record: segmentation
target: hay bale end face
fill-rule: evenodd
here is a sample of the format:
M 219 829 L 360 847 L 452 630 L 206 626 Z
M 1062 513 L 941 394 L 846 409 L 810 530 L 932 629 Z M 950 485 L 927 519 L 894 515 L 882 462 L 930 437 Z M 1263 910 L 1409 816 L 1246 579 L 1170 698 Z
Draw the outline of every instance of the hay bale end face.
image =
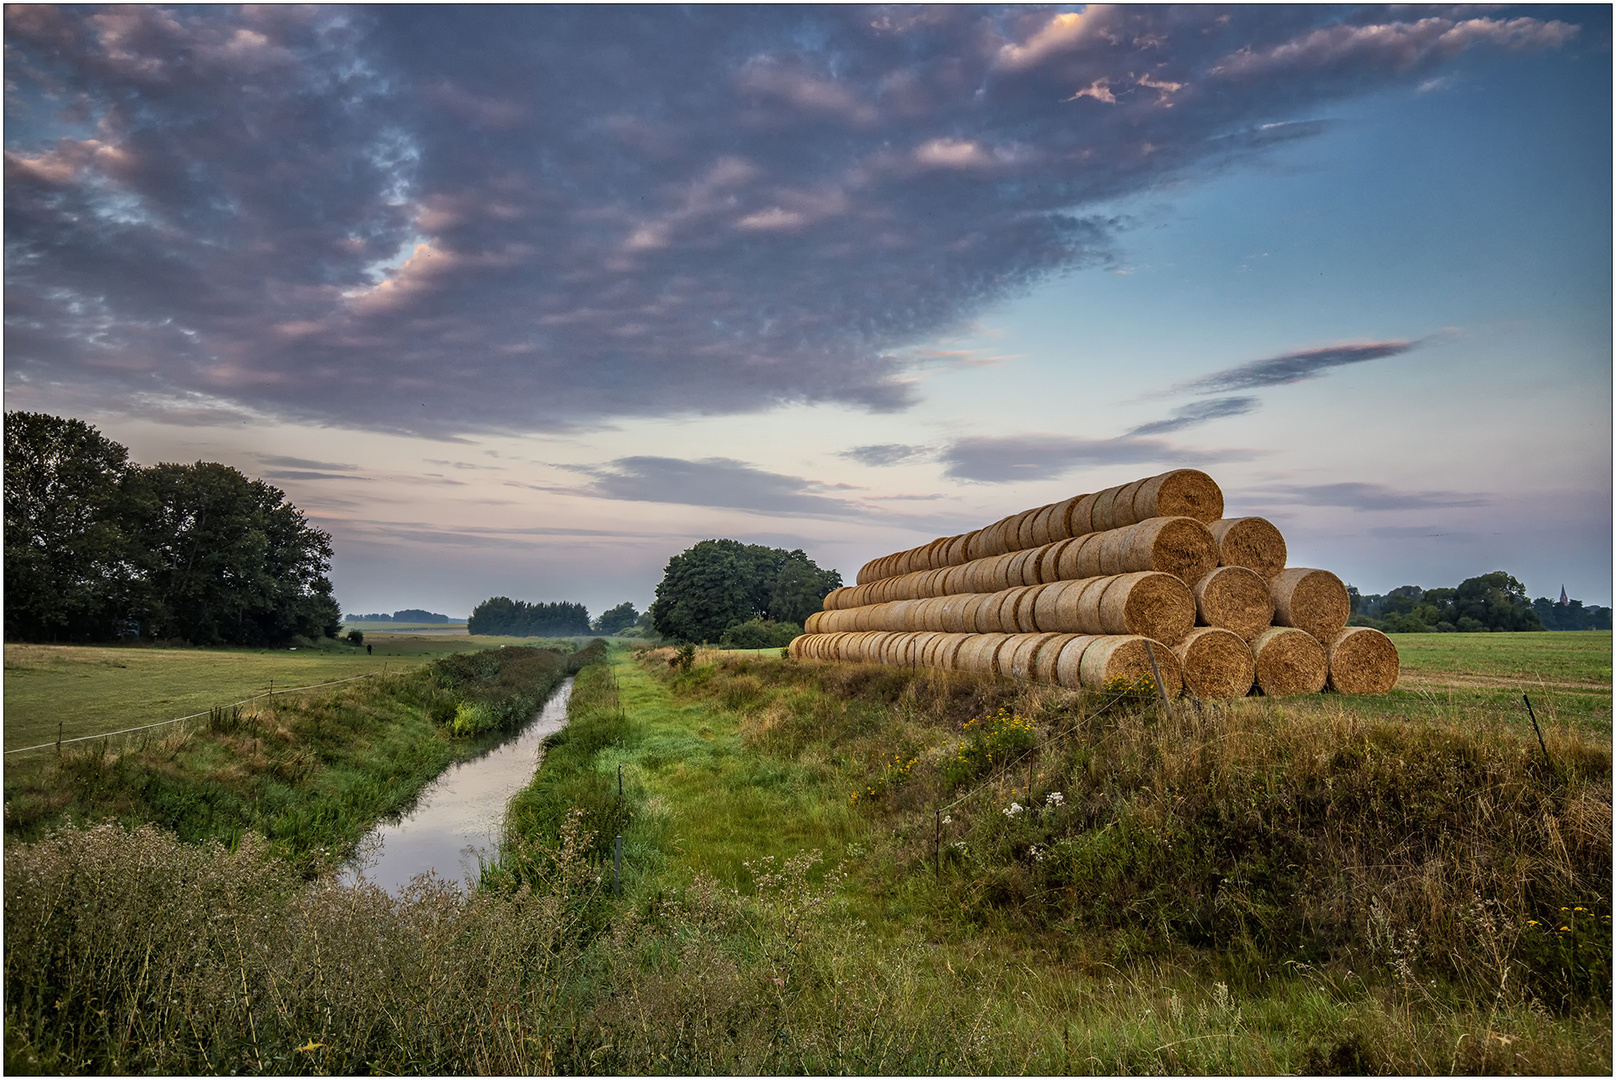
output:
M 1327 642 L 1328 685 L 1336 691 L 1351 694 L 1376 694 L 1388 692 L 1395 687 L 1400 671 L 1400 662 L 1396 647 L 1386 635 L 1370 627 L 1346 627 Z
M 1292 568 L 1281 572 L 1270 581 L 1270 589 L 1275 608 L 1274 625 L 1298 628 L 1305 631 L 1321 641 L 1329 641 L 1346 626 L 1350 611 L 1350 599 L 1345 586 L 1337 576 L 1323 569 Z
M 1324 646 L 1312 635 L 1302 630 L 1288 627 L 1273 627 L 1258 636 L 1250 645 L 1255 661 L 1255 684 L 1266 696 L 1286 696 L 1322 692 L 1327 680 L 1328 668 Z
M 1255 680 L 1255 658 L 1246 640 L 1232 631 L 1217 627 L 1204 626 L 1195 628 L 1173 649 L 1180 663 L 1184 687 L 1193 695 L 1203 698 L 1226 698 L 1245 697 L 1251 690 Z
M 1208 527 L 1217 545 L 1220 565 L 1245 567 L 1258 573 L 1268 580 L 1276 576 L 1285 568 L 1287 556 L 1286 544 L 1280 531 L 1267 520 L 1260 517 L 1242 517 L 1211 522 Z
M 1249 642 L 1273 623 L 1274 604 L 1268 583 L 1260 574 L 1248 568 L 1236 566 L 1221 566 L 1208 572 L 1195 582 L 1192 589 L 1197 609 L 1197 622 L 1202 625 L 1230 630 Z

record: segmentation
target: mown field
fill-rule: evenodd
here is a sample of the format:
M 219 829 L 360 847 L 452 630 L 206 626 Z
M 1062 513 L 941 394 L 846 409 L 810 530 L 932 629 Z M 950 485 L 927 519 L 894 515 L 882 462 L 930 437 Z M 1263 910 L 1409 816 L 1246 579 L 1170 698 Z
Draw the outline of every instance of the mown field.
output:
M 372 891 L 303 886 L 247 834 L 231 850 L 174 844 L 159 834 L 67 833 L 44 845 L 7 845 L 7 1061 L 12 1071 L 642 1073 L 1489 1073 L 1610 1073 L 1611 757 L 1608 635 L 1518 635 L 1543 654 L 1478 635 L 1399 636 L 1409 685 L 1383 698 L 1314 697 L 1161 708 L 1145 694 L 1086 694 L 968 675 L 788 661 L 775 650 L 736 655 L 702 650 L 685 672 L 668 649 L 613 657 L 580 673 L 566 730 L 552 738 L 536 781 L 512 803 L 503 857 L 469 901 L 429 880 L 398 901 Z M 1503 707 L 1529 679 L 1549 762 L 1522 711 Z M 611 895 L 612 839 L 623 836 L 624 896 Z M 45 949 L 38 986 L 13 981 Z
M 345 643 L 325 642 L 317 649 L 253 649 L 5 644 L 4 649 L 4 749 L 8 751 L 65 738 L 69 739 L 166 721 L 235 702 L 272 690 L 328 682 L 364 674 L 415 670 L 442 656 L 506 645 L 534 644 L 536 639 L 388 634 L 367 639 L 373 653 Z M 27 768 L 39 757 L 37 752 L 6 757 L 7 768 Z

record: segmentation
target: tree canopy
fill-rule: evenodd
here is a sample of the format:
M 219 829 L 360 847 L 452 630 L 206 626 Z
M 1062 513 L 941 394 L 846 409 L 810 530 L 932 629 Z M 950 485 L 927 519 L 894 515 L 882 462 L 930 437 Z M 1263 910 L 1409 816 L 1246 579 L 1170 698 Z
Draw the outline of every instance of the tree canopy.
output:
M 468 634 L 528 637 L 564 637 L 588 635 L 591 631 L 588 612 L 583 604 L 568 602 L 544 603 L 528 603 L 501 596 L 491 598 L 477 605 L 468 618 Z
M 634 626 L 641 616 L 632 603 L 626 601 L 602 613 L 591 625 L 591 629 L 597 634 L 609 636 L 620 632 Z
M 330 535 L 311 527 L 278 489 L 218 463 L 160 464 L 146 469 L 128 462 L 127 450 L 80 420 L 10 411 L 5 416 L 5 632 L 8 639 L 90 641 L 132 634 L 204 644 L 270 644 L 296 637 L 336 636 L 340 612 L 330 592 Z
M 1464 580 L 1457 588 L 1424 589 L 1413 585 L 1400 586 L 1383 595 L 1360 596 L 1355 588 L 1349 588 L 1354 624 L 1373 626 L 1388 632 L 1453 632 L 1534 631 L 1546 629 L 1522 583 L 1502 570 Z
M 746 544 L 730 539 L 704 540 L 670 559 L 650 610 L 653 626 L 662 636 L 686 642 L 717 642 L 729 628 L 754 620 L 799 625 L 813 612 L 819 609 L 826 594 L 842 584 L 838 571 L 820 569 L 801 549 L 789 550 Z

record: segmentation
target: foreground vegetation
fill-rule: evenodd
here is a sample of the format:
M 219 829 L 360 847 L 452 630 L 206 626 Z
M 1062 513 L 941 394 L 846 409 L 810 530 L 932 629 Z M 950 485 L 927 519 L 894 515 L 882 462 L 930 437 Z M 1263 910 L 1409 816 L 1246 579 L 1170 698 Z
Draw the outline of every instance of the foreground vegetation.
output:
M 1606 1073 L 1610 1072 L 1610 736 L 1566 719 L 1544 719 L 1545 761 L 1528 722 L 1479 710 L 1457 689 L 1448 710 L 1413 722 L 1359 711 L 1338 697 L 1161 708 L 1127 686 L 1100 697 L 964 675 L 784 661 L 776 655 L 697 654 L 686 670 L 668 649 L 585 669 L 534 785 L 513 804 L 503 858 L 470 900 L 431 880 L 401 897 L 322 884 L 312 889 L 249 833 L 231 850 L 101 827 L 7 848 L 7 1067 L 23 1071 L 1076 1073 L 1085 1072 Z M 624 897 L 612 897 L 612 840 L 624 836 Z

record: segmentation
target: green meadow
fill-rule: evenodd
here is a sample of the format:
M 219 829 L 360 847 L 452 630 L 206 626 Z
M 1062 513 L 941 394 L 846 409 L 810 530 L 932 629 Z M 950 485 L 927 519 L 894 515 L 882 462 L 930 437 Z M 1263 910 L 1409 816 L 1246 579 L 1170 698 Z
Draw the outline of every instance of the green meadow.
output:
M 328 640 L 313 648 L 287 649 L 196 648 L 6 644 L 4 648 L 4 749 L 8 751 L 45 743 L 160 723 L 278 690 L 373 674 L 414 670 L 442 656 L 506 645 L 533 644 L 536 639 L 386 634 L 367 639 L 373 650 Z M 7 756 L 7 768 L 26 767 L 41 751 Z

